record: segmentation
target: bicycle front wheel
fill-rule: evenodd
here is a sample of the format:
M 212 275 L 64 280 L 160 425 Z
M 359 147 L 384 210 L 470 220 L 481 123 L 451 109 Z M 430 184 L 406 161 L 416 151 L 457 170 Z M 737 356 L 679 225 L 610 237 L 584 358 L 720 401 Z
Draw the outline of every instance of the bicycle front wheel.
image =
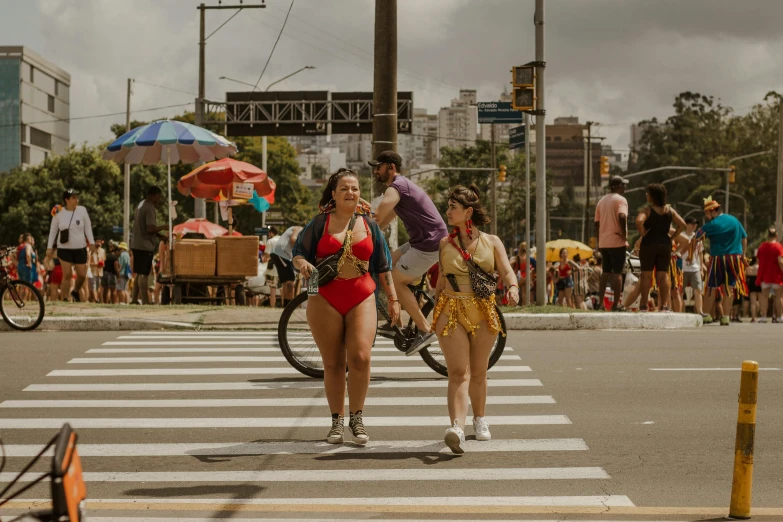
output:
M 307 321 L 306 310 L 308 298 L 307 292 L 302 292 L 287 304 L 280 318 L 278 326 L 278 339 L 280 348 L 287 361 L 297 370 L 307 376 L 322 379 L 324 375 L 323 362 Z
M 45 306 L 43 296 L 35 286 L 25 281 L 14 280 L 8 282 L 0 291 L 0 314 L 11 328 L 22 331 L 28 331 L 33 330 L 41 324 L 45 313 Z
M 436 347 L 430 346 L 419 352 L 421 357 L 429 367 L 441 375 L 448 376 L 448 372 L 445 359 L 441 350 L 440 346 Z M 500 309 L 496 306 L 503 334 L 499 333 L 495 341 L 489 360 L 488 369 L 493 367 L 500 359 L 504 350 L 506 342 L 506 336 L 504 335 L 507 331 L 505 320 Z

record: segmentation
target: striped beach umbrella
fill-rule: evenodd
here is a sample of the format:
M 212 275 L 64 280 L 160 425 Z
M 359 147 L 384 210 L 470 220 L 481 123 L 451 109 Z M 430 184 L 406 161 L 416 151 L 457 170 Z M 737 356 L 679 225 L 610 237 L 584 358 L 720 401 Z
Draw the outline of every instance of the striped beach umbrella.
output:
M 237 149 L 234 143 L 206 129 L 184 122 L 168 120 L 161 120 L 130 130 L 109 145 L 103 152 L 103 158 L 120 163 L 154 165 L 162 162 L 168 165 L 167 185 L 169 205 L 172 206 L 171 171 L 171 164 L 182 163 L 209 162 L 236 154 Z M 169 237 L 172 237 L 172 218 L 169 210 Z M 173 242 L 169 241 L 170 250 Z

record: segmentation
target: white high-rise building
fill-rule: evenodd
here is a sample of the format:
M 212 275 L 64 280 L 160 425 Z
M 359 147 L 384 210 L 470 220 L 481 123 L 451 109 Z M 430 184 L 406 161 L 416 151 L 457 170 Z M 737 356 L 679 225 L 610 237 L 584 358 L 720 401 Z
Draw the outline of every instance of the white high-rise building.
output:
M 440 150 L 444 147 L 462 147 L 474 145 L 477 138 L 478 126 L 478 121 L 476 103 L 476 90 L 461 90 L 459 98 L 453 99 L 450 107 L 442 108 L 439 112 L 439 131 L 438 156 L 440 156 Z

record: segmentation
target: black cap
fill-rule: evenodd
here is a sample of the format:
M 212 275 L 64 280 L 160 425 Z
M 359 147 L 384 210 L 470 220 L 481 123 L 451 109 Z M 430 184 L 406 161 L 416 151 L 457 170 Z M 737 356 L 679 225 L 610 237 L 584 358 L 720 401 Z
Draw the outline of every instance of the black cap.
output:
M 386 163 L 389 164 L 394 164 L 398 169 L 402 167 L 402 160 L 399 154 L 391 150 L 380 152 L 376 159 L 368 162 L 369 165 L 374 167 L 378 165 Z
M 696 218 L 692 216 L 689 216 L 685 218 L 685 223 L 690 225 L 691 224 L 697 224 L 698 222 Z
M 610 180 L 609 185 L 610 187 L 614 187 L 622 185 L 630 183 L 628 182 L 630 181 L 620 176 L 613 176 Z
M 63 199 L 65 200 L 69 199 L 74 196 L 78 196 L 79 194 L 80 193 L 76 190 L 71 188 L 64 191 L 63 195 Z

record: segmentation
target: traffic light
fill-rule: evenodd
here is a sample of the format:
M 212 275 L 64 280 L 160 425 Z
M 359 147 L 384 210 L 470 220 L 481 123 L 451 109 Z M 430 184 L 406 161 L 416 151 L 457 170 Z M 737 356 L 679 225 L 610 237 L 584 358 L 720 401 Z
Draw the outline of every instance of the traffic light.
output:
M 498 181 L 501 182 L 505 182 L 506 180 L 507 173 L 507 169 L 506 165 L 500 165 L 498 169 Z
M 526 111 L 531 111 L 535 110 L 535 71 L 534 66 L 514 66 L 511 71 L 512 73 L 512 82 L 513 89 L 512 104 L 513 110 Z
M 610 173 L 609 156 L 600 156 L 600 172 L 601 178 L 608 178 Z
M 736 179 L 736 170 L 735 166 L 731 165 L 729 170 L 728 177 L 729 183 L 735 183 Z

